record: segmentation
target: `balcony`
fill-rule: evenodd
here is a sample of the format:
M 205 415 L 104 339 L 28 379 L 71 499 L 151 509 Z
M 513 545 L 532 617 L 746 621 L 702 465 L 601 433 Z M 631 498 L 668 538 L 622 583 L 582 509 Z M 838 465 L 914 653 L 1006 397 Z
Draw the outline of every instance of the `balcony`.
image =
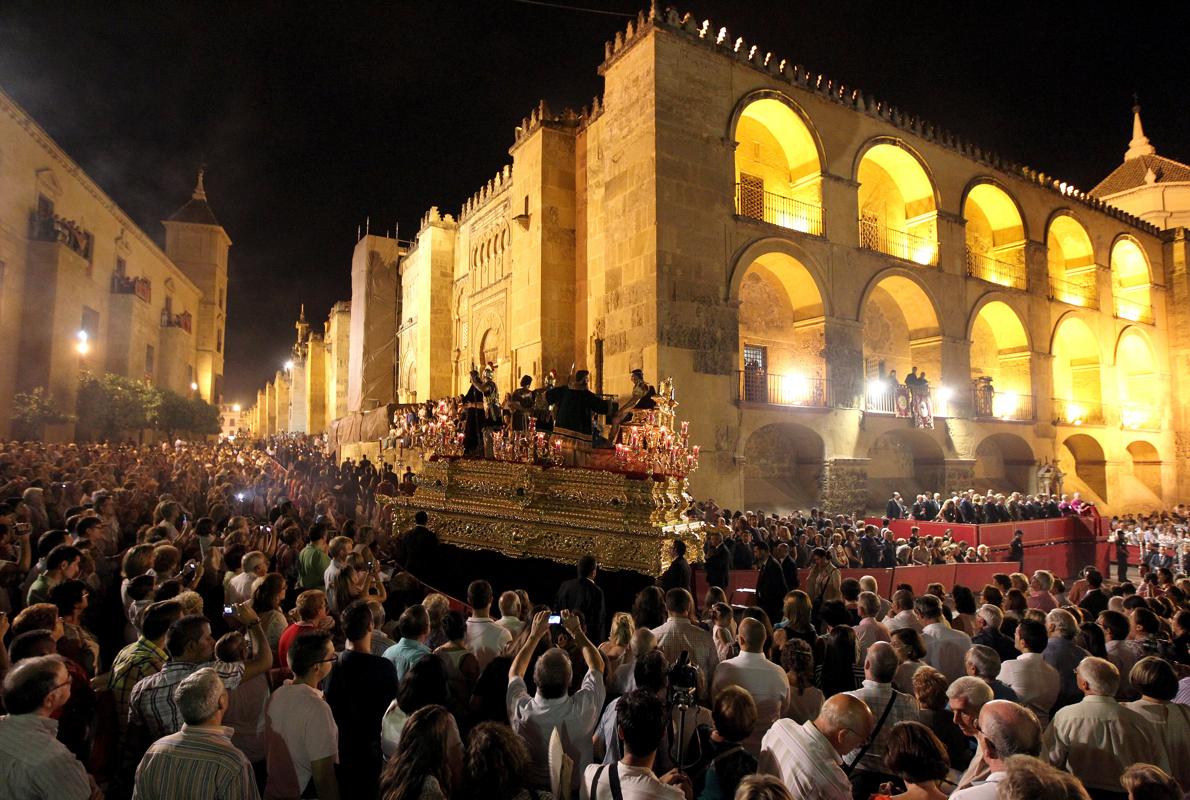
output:
M 172 314 L 163 310 L 162 317 L 162 328 L 180 328 L 188 333 L 192 333 L 192 317 L 189 312 L 185 312 L 178 314 Z
M 1151 305 L 1136 302 L 1116 295 L 1113 299 L 1115 317 L 1121 319 L 1148 324 L 1154 324 L 1154 319 Z
M 822 214 L 822 206 L 807 201 L 791 198 L 736 183 L 736 213 L 740 216 L 758 220 L 784 228 L 819 236 L 823 235 Z
M 937 240 L 889 227 L 875 217 L 864 216 L 859 219 L 859 238 L 861 247 L 891 255 L 897 258 L 926 266 L 936 266 L 938 261 L 938 245 Z
M 67 220 L 56 215 L 44 216 L 33 213 L 30 217 L 30 238 L 39 241 L 62 244 L 83 258 L 90 261 L 93 235 L 71 220 Z
M 905 392 L 906 386 L 899 384 L 895 387 L 890 382 L 876 379 L 869 382 L 865 392 L 863 408 L 866 413 L 906 417 L 911 416 L 909 404 L 915 399 L 930 399 L 932 416 L 939 418 L 952 418 L 964 416 L 961 403 L 948 387 L 927 387 Z M 898 408 L 898 399 L 904 404 L 904 408 Z
M 145 277 L 129 277 L 114 273 L 111 282 L 111 293 L 116 294 L 130 294 L 147 303 L 151 302 L 151 280 Z
M 1105 424 L 1104 410 L 1101 403 L 1090 401 L 1053 398 L 1054 412 L 1054 424 L 1059 425 L 1084 426 L 1101 426 Z
M 757 370 L 738 371 L 736 400 L 749 403 L 810 408 L 824 408 L 832 405 L 832 394 L 829 390 L 829 383 L 823 378 L 795 374 L 787 375 L 771 374 Z
M 1073 280 L 1050 277 L 1049 282 L 1049 295 L 1050 299 L 1076 306 L 1093 309 L 1099 308 L 1095 272 L 1089 272 Z
M 1021 394 L 1009 391 L 994 391 L 989 384 L 976 383 L 972 390 L 972 405 L 975 419 L 1031 422 L 1035 420 L 1035 412 L 1032 394 Z
M 1160 430 L 1164 410 L 1152 404 L 1127 402 L 1121 406 L 1121 428 L 1127 430 L 1142 430 L 1155 431 Z
M 968 247 L 966 251 L 967 271 L 969 276 L 992 283 L 1011 288 L 1022 290 L 1027 290 L 1027 273 L 1024 265 L 998 259 L 987 254 L 975 251 Z

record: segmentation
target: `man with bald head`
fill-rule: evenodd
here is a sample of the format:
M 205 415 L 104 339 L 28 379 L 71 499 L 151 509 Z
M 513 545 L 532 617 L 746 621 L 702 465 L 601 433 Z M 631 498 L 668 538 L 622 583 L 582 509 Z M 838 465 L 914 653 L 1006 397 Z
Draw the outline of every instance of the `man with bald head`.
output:
M 985 777 L 951 795 L 952 800 L 996 800 L 1000 783 L 1006 775 L 1004 761 L 1014 755 L 1038 756 L 1041 748 L 1041 729 L 1035 713 L 1012 701 L 994 700 L 982 705 L 975 728 L 979 749 L 988 772 Z
M 767 633 L 763 624 L 752 618 L 744 618 L 739 625 L 737 639 L 740 650 L 739 655 L 720 663 L 715 672 L 711 697 L 716 697 L 725 686 L 737 685 L 749 692 L 755 701 L 757 709 L 757 720 L 751 734 L 742 744 L 753 756 L 758 754 L 764 736 L 775 721 L 782 716 L 790 700 L 791 690 L 787 674 L 781 667 L 768 659 L 763 651 Z
M 877 721 L 871 744 L 861 756 L 858 746 L 845 760 L 853 767 L 851 778 L 857 789 L 857 796 L 867 796 L 878 791 L 880 783 L 890 779 L 884 764 L 886 744 L 894 726 L 901 721 L 918 721 L 918 706 L 913 696 L 895 690 L 892 685 L 899 663 L 894 649 L 888 642 L 876 642 L 869 647 L 864 662 L 865 678 L 860 689 L 847 693 L 865 702 Z
M 869 739 L 876 724 L 873 713 L 863 701 L 848 694 L 838 694 L 826 701 L 816 719 L 800 725 L 789 719 L 779 719 L 764 737 L 760 754 L 758 771 L 779 777 L 792 794 L 801 800 L 851 800 L 853 790 L 843 767 L 842 755 L 860 747 Z

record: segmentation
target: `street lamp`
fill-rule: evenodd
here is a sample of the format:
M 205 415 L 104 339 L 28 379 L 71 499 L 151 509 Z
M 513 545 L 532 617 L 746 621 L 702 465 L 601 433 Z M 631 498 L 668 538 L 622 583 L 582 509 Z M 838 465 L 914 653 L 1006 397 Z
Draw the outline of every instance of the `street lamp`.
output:
M 237 414 L 241 412 L 241 405 L 238 403 L 234 404 L 233 404 L 232 408 L 233 412 Z
M 286 372 L 292 371 L 295 363 L 291 360 L 287 360 L 284 364 L 284 368 Z
M 79 354 L 84 356 L 88 354 L 90 350 L 89 336 L 86 330 L 79 330 L 76 336 L 76 342 L 75 349 Z
M 199 387 L 197 382 L 191 382 L 190 387 L 191 391 L 197 391 Z

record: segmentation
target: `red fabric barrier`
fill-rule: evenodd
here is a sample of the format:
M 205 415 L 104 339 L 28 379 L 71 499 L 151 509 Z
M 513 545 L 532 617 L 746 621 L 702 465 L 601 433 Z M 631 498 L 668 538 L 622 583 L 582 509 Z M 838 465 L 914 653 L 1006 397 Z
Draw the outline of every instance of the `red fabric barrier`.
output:
M 915 594 L 923 594 L 929 583 L 937 582 L 948 588 L 953 585 L 954 581 L 956 565 L 934 565 L 932 566 L 918 566 L 900 567 L 895 570 L 894 579 L 896 584 L 907 584 L 911 586 Z
M 997 573 L 1011 574 L 1017 570 L 1018 565 L 1012 562 L 987 562 L 955 565 L 955 574 L 954 583 L 965 586 L 973 590 L 977 596 L 983 586 L 992 582 L 992 576 Z
M 895 537 L 908 540 L 911 528 L 917 526 L 921 536 L 943 536 L 947 530 L 951 531 L 954 541 L 966 541 L 973 546 L 978 544 L 977 526 L 973 525 L 931 522 L 899 519 L 891 520 L 888 527 L 893 531 Z M 880 527 L 882 518 L 867 518 L 864 522 Z
M 979 526 L 978 535 L 980 544 L 984 544 L 991 548 L 1000 547 L 1008 547 L 1017 528 L 1017 523 L 994 523 Z

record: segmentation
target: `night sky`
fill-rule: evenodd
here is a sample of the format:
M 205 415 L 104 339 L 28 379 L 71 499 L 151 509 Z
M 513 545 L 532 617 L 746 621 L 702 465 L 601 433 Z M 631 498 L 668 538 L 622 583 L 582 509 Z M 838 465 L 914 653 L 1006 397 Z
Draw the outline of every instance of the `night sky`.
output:
M 410 238 L 430 204 L 452 212 L 507 161 L 514 128 L 542 97 L 555 108 L 586 105 L 603 87 L 596 73 L 605 43 L 628 18 L 503 0 L 374 3 L 69 3 L 5 1 L 0 7 L 0 83 L 145 230 L 161 239 L 160 221 L 188 199 L 199 162 L 206 161 L 209 203 L 232 239 L 225 400 L 248 402 L 287 355 L 300 302 L 317 326 L 334 301 L 350 297 L 349 266 L 357 228 L 370 216 L 373 233 L 400 227 L 401 238 Z M 1132 93 L 1140 93 L 1146 132 L 1161 154 L 1190 161 L 1190 115 L 1186 114 L 1185 43 L 1190 3 L 1147 6 L 1143 18 L 1120 7 L 1049 3 L 714 2 L 694 0 L 679 7 L 760 47 L 893 103 L 993 150 L 1089 189 L 1121 161 L 1130 135 Z M 627 0 L 568 0 L 571 5 L 633 14 L 644 6 Z

